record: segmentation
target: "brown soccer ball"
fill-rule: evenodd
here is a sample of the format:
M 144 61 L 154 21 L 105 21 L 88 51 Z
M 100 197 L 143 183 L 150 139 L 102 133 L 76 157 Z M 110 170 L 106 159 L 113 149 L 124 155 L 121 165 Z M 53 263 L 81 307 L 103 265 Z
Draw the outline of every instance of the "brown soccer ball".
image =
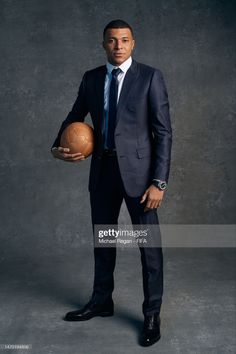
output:
M 80 152 L 86 157 L 87 157 L 92 154 L 94 146 L 94 137 L 93 128 L 89 125 L 86 123 L 79 122 L 75 122 L 70 124 L 70 125 L 66 127 L 61 136 L 60 142 L 60 146 L 65 148 L 69 148 L 70 150 L 69 154 L 70 153 L 76 153 Z

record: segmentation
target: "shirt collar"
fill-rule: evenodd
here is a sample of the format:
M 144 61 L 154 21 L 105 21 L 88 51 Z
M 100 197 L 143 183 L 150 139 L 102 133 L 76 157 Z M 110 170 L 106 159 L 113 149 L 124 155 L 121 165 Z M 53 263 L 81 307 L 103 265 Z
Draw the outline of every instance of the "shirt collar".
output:
M 126 73 L 130 67 L 132 63 L 132 58 L 131 56 L 119 66 L 115 66 L 111 64 L 108 62 L 106 63 L 107 71 L 110 75 L 111 73 L 114 68 L 118 68 L 118 67 L 123 71 L 121 72 Z

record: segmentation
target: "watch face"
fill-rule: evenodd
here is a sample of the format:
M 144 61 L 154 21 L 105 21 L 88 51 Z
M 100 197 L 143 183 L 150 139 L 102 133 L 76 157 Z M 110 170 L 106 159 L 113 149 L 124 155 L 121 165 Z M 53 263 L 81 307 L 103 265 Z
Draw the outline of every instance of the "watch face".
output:
M 167 188 L 166 187 L 166 182 L 161 182 L 160 184 L 160 188 L 163 189 Z
M 164 181 L 158 180 L 153 180 L 153 185 L 160 189 L 161 190 L 162 190 L 166 189 L 167 185 L 168 184 Z

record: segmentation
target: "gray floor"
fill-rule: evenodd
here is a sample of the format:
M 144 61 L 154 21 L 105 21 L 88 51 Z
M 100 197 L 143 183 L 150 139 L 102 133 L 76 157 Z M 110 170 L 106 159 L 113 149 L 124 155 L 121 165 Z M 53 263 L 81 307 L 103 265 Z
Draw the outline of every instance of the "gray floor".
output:
M 138 249 L 118 250 L 117 263 L 115 275 L 116 288 L 114 293 L 115 309 L 115 317 L 103 318 L 95 318 L 87 322 L 70 323 L 62 321 L 62 316 L 68 311 L 76 309 L 87 301 L 91 291 L 93 272 L 93 260 L 91 250 L 84 248 L 56 256 L 20 258 L 16 259 L 6 258 L 1 260 L 1 291 L 0 344 L 32 344 L 32 350 L 0 350 L 9 353 L 77 354 L 147 353 L 176 354 L 185 354 L 236 353 L 235 336 L 236 332 L 235 299 L 235 251 L 231 249 L 164 249 L 165 292 L 161 314 L 162 324 L 162 339 L 150 348 L 139 347 L 137 340 L 143 319 L 141 310 L 142 294 L 141 271 L 139 253 Z

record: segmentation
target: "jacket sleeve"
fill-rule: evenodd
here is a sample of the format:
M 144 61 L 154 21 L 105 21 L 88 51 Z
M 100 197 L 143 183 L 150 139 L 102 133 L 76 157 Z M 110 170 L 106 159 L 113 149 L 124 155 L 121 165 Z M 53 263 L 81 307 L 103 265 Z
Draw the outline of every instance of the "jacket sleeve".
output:
M 60 140 L 62 133 L 66 127 L 70 124 L 74 122 L 83 122 L 88 112 L 88 107 L 86 99 L 86 73 L 85 73 L 81 82 L 78 93 L 77 98 L 71 110 L 64 121 L 62 123 L 57 136 L 51 148 L 52 150 L 52 148 L 60 146 Z
M 152 179 L 159 179 L 168 182 L 169 176 L 170 165 L 171 157 L 172 135 L 172 131 L 169 110 L 169 104 L 168 95 L 165 83 L 162 72 L 160 70 L 156 69 L 153 74 L 150 86 L 149 97 L 150 113 L 151 119 L 151 123 L 153 138 L 153 172 Z

